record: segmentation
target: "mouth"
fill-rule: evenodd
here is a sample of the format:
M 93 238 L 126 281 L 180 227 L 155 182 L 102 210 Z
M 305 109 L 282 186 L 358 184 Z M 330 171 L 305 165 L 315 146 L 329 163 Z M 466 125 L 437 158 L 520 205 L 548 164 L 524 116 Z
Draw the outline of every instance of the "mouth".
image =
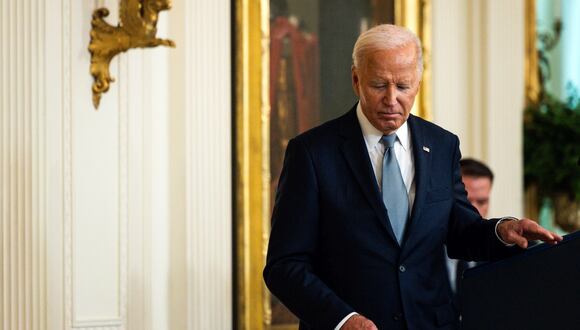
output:
M 399 117 L 401 116 L 401 114 L 397 112 L 378 112 L 378 116 L 381 118 L 389 119 Z

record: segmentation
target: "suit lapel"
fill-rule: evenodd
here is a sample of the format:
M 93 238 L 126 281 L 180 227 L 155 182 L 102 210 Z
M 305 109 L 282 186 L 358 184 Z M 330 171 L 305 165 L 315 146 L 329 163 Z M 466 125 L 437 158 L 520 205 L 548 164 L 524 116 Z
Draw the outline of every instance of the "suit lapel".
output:
M 382 226 L 387 232 L 396 245 L 398 244 L 389 222 L 386 210 L 382 201 L 381 194 L 375 177 L 359 123 L 356 114 L 356 105 L 344 118 L 343 124 L 341 128 L 341 134 L 345 139 L 340 148 L 345 159 L 352 171 L 364 195 L 374 210 Z
M 415 198 L 412 211 L 411 216 L 407 225 L 404 242 L 412 243 L 412 235 L 416 235 L 420 231 L 421 227 L 419 221 L 426 198 L 429 187 L 429 176 L 431 161 L 431 152 L 435 151 L 430 141 L 424 132 L 423 127 L 417 118 L 411 114 L 407 122 L 410 127 L 412 143 L 415 171 Z

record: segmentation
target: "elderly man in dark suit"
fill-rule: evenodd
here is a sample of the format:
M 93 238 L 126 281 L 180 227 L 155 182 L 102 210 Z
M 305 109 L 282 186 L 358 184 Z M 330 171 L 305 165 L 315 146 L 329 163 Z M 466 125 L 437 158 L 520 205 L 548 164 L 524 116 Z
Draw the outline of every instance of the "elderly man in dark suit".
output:
M 458 138 L 444 129 L 410 114 L 419 87 L 422 70 L 421 45 L 416 36 L 407 29 L 391 25 L 380 25 L 364 33 L 358 38 L 353 51 L 352 84 L 360 102 L 344 115 L 300 135 L 289 142 L 276 197 L 264 279 L 271 291 L 301 320 L 300 327 L 306 329 L 454 329 L 457 323 L 443 257 L 445 244 L 450 257 L 468 260 L 488 260 L 499 259 L 527 246 L 527 239 L 541 239 L 554 244 L 563 239 L 527 219 L 503 218 L 484 221 L 467 200 L 459 165 L 460 155 Z

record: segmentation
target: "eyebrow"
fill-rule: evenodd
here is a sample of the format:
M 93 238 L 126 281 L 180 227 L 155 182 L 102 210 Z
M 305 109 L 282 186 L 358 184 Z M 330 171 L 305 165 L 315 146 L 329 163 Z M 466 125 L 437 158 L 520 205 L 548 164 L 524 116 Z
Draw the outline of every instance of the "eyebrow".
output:
M 402 83 L 405 84 L 411 84 L 412 82 L 412 78 L 401 78 L 401 79 L 393 82 L 391 83 L 400 84 Z M 377 79 L 371 79 L 370 82 L 373 83 L 390 83 L 392 82 L 385 79 L 379 78 Z

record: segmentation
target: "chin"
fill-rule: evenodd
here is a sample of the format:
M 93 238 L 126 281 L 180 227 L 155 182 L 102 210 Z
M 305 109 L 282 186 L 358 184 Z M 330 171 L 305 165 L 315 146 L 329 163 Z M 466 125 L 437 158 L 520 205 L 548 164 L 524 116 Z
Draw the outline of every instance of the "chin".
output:
M 389 133 L 394 131 L 398 129 L 402 125 L 404 121 L 397 121 L 399 120 L 395 121 L 380 122 L 380 124 L 378 128 L 384 133 Z

